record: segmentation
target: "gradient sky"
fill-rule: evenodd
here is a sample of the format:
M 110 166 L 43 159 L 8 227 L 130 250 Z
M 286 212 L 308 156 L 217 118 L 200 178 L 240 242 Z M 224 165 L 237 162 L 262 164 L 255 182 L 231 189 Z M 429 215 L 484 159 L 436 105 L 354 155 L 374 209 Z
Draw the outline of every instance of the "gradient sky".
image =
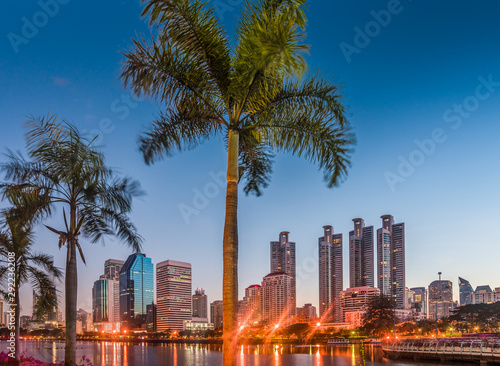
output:
M 354 217 L 364 217 L 366 224 L 380 227 L 382 214 L 392 214 L 397 222 L 406 222 L 406 286 L 428 286 L 442 270 L 444 279 L 452 280 L 457 300 L 458 276 L 468 279 L 474 288 L 479 285 L 500 286 L 498 259 L 500 252 L 499 240 L 494 229 L 500 220 L 498 187 L 500 182 L 499 118 L 500 96 L 499 3 L 494 1 L 363 1 L 309 1 L 307 41 L 311 46 L 308 62 L 311 70 L 319 69 L 344 87 L 345 101 L 358 142 L 347 181 L 338 189 L 327 189 L 317 168 L 303 159 L 277 154 L 271 184 L 261 197 L 241 195 L 239 210 L 240 255 L 239 268 L 240 298 L 248 285 L 259 283 L 269 271 L 269 241 L 278 240 L 279 231 L 289 231 L 297 246 L 297 271 L 303 273 L 297 289 L 297 304 L 318 303 L 317 244 L 323 225 L 332 225 L 336 233 L 344 233 L 344 288 L 348 286 L 348 235 Z M 193 288 L 204 287 L 210 302 L 222 298 L 222 238 L 225 194 L 212 175 L 226 170 L 226 156 L 222 139 L 214 139 L 198 148 L 146 167 L 137 149 L 137 138 L 158 112 L 158 105 L 150 101 L 133 101 L 118 79 L 123 58 L 120 52 L 128 49 L 135 34 L 149 34 L 139 1 L 62 1 L 45 16 L 39 2 L 9 0 L 0 2 L 0 150 L 24 150 L 23 123 L 29 115 L 57 114 L 75 123 L 82 130 L 101 133 L 101 140 L 108 164 L 139 180 L 147 194 L 135 203 L 132 217 L 144 238 L 144 251 L 156 263 L 168 259 L 193 263 Z M 110 239 L 97 245 L 83 242 L 88 264 L 79 263 L 79 307 L 91 311 L 91 286 L 103 271 L 104 261 L 109 258 L 126 259 L 132 250 Z M 54 255 L 56 264 L 64 268 L 66 252 L 57 250 L 57 237 L 40 227 L 35 248 Z M 235 25 L 241 2 L 222 0 L 212 1 L 229 32 Z M 179 210 L 182 205 L 192 206 L 197 191 L 209 190 L 212 196 L 201 210 L 186 221 Z M 30 314 L 32 304 L 29 284 L 22 287 L 22 314 Z M 435 147 L 424 154 L 416 143 L 435 138 Z M 62 226 L 60 209 L 50 223 Z M 402 161 L 414 161 L 413 170 L 405 165 Z M 371 35 L 367 38 L 359 35 L 358 29 Z M 36 29 L 25 26 L 28 22 L 37 24 Z M 374 24 L 377 17 L 385 26 Z

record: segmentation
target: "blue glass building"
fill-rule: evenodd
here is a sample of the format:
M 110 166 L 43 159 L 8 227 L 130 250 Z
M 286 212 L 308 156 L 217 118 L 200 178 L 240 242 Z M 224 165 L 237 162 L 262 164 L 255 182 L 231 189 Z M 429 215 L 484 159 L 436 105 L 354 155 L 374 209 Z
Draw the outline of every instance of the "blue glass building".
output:
M 469 281 L 466 280 L 460 277 L 458 277 L 459 281 L 459 285 L 460 303 L 461 306 L 471 304 L 473 303 L 472 299 L 472 295 L 474 291 Z
M 150 258 L 141 253 L 136 253 L 129 256 L 122 268 L 119 275 L 120 303 L 120 312 L 121 328 L 130 330 L 137 329 L 147 329 L 147 315 L 148 305 L 154 305 L 154 287 L 153 280 L 154 272 L 153 265 Z

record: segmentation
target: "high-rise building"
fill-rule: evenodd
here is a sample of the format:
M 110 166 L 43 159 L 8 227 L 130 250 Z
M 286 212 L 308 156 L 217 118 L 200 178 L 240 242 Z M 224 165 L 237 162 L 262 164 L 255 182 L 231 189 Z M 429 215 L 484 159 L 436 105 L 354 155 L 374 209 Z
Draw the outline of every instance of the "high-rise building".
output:
M 105 261 L 104 268 L 104 277 L 108 279 L 117 280 L 119 280 L 119 276 L 121 269 L 123 266 L 125 262 L 121 260 L 111 259 L 109 259 Z
M 122 268 L 119 275 L 120 311 L 121 328 L 128 330 L 140 329 L 147 330 L 146 316 L 147 318 L 147 305 L 154 304 L 153 265 L 150 258 L 146 257 L 146 255 L 141 253 L 136 253 L 129 256 Z
M 4 303 L 3 299 L 0 299 L 0 328 L 6 327 L 6 323 L 5 325 L 3 321 L 3 316 L 1 316 L 4 312 Z M 21 328 L 25 328 L 22 326 L 21 324 Z
M 252 285 L 245 288 L 245 295 L 242 301 L 241 308 L 239 306 L 239 324 L 253 324 L 259 322 L 261 319 L 261 285 Z
M 429 312 L 428 318 L 433 320 L 437 320 L 443 317 L 446 317 L 450 315 L 453 308 L 453 303 L 452 282 L 447 280 L 442 280 L 440 279 L 432 282 L 429 286 L 429 301 L 428 308 Z M 439 273 L 439 274 L 441 278 L 441 273 Z
M 290 303 L 291 302 L 292 309 L 291 316 L 295 315 L 296 307 L 296 257 L 295 242 L 289 242 L 289 232 L 284 231 L 279 234 L 279 241 L 270 241 L 271 261 L 270 273 L 283 272 L 287 274 L 291 277 Z
M 294 307 L 291 296 L 292 292 L 292 277 L 284 272 L 276 272 L 268 274 L 264 277 L 261 286 L 262 320 L 269 323 L 282 325 L 289 324 L 292 313 L 294 313 L 296 309 L 291 309 Z
M 214 324 L 214 329 L 217 329 L 222 328 L 223 320 L 223 304 L 222 300 L 216 300 L 210 304 L 210 322 Z
M 343 287 L 342 244 L 343 239 L 342 234 L 335 234 L 332 226 L 327 225 L 323 227 L 324 231 L 324 235 L 318 239 L 319 257 L 319 304 L 320 318 L 326 322 L 334 321 L 341 322 L 340 301 L 339 297 Z
M 147 313 L 146 318 L 146 327 L 147 331 L 152 332 L 156 332 L 157 330 L 157 325 L 156 320 L 157 322 L 156 304 L 149 304 L 146 309 Z
M 459 281 L 459 286 L 460 306 L 471 304 L 472 304 L 472 295 L 474 291 L 469 281 L 466 280 L 460 277 L 458 277 Z
M 358 218 L 353 219 L 354 225 L 354 230 L 349 232 L 349 259 L 350 281 L 350 287 L 364 287 L 362 286 L 374 287 L 374 230 L 373 226 L 365 227 L 364 219 Z
M 405 223 L 394 224 L 394 218 L 390 215 L 382 215 L 382 228 L 377 230 L 377 265 L 378 287 L 384 295 L 391 297 L 395 302 L 397 309 L 406 309 L 405 282 Z
M 92 304 L 93 302 L 92 315 L 93 321 L 100 332 L 102 330 L 108 329 L 108 327 L 101 323 L 120 323 L 119 282 L 118 280 L 108 279 L 102 276 L 99 280 L 95 281 L 92 290 Z M 116 326 L 109 325 L 109 329 L 116 329 Z
M 207 311 L 207 295 L 205 295 L 205 292 L 203 288 L 196 288 L 195 293 L 192 297 L 192 317 L 195 318 L 208 318 Z
M 411 295 L 412 300 L 410 303 L 410 308 L 415 310 L 416 313 L 427 314 L 427 306 L 428 298 L 427 300 L 428 294 L 427 289 L 424 287 L 415 287 L 408 290 L 411 292 L 412 296 Z
M 157 331 L 161 332 L 168 329 L 178 331 L 182 331 L 184 327 L 184 321 L 192 319 L 192 275 L 191 264 L 172 260 L 167 260 L 157 264 L 156 270 L 157 317 Z
M 481 286 L 477 286 L 475 291 L 473 292 L 472 297 L 472 304 L 490 304 L 495 302 L 495 291 L 494 293 L 489 285 L 483 285 Z
M 379 296 L 381 292 L 379 289 L 366 286 L 363 287 L 349 288 L 341 292 L 340 297 L 342 317 L 342 321 L 358 324 L 362 318 L 362 313 L 365 312 L 368 307 L 370 302 L 374 297 Z

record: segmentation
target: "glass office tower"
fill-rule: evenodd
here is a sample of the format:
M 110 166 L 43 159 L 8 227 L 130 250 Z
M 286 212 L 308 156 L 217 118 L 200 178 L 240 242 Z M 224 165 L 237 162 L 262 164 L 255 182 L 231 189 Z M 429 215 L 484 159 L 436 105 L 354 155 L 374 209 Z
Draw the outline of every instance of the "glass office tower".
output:
M 147 306 L 154 304 L 154 291 L 153 278 L 154 274 L 153 265 L 150 258 L 141 253 L 136 253 L 129 256 L 122 268 L 119 277 L 120 299 L 120 312 L 121 328 L 130 330 L 137 329 L 147 329 Z

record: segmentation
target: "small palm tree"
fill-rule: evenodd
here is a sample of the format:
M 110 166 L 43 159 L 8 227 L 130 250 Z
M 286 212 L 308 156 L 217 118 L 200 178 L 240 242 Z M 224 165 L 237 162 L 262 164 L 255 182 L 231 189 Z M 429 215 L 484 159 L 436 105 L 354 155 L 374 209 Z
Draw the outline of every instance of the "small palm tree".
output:
M 40 297 L 36 311 L 38 316 L 57 304 L 55 281 L 62 278 L 62 271 L 54 265 L 52 257 L 46 254 L 33 252 L 32 248 L 34 241 L 34 236 L 30 225 L 20 223 L 9 214 L 10 210 L 5 210 L 1 212 L 3 219 L 3 227 L 0 233 L 0 279 L 9 287 L 0 291 L 3 297 L 7 300 L 6 304 L 16 304 L 4 310 L 9 311 L 14 308 L 15 322 L 14 327 L 8 324 L 8 329 L 15 332 L 15 361 L 19 361 L 20 352 L 19 345 L 20 298 L 20 287 L 29 282 Z
M 323 169 L 325 179 L 329 187 L 338 185 L 346 175 L 354 139 L 345 116 L 339 88 L 316 74 L 301 78 L 306 68 L 303 53 L 309 48 L 301 43 L 305 37 L 303 29 L 306 22 L 305 9 L 306 0 L 263 0 L 247 1 L 243 8 L 233 44 L 205 0 L 148 0 L 142 15 L 148 15 L 158 37 L 148 41 L 143 38 L 134 41 L 134 48 L 125 54 L 126 58 L 121 76 L 126 86 L 131 86 L 135 93 L 147 95 L 164 103 L 164 108 L 147 133 L 139 138 L 140 148 L 147 165 L 180 151 L 193 148 L 204 141 L 217 135 L 227 138 L 228 157 L 226 209 L 223 244 L 223 303 L 224 361 L 227 366 L 235 363 L 237 296 L 238 227 L 237 223 L 238 182 L 244 180 L 244 193 L 261 195 L 261 188 L 268 186 L 274 152 L 284 152 L 306 157 Z
M 133 198 L 142 193 L 138 182 L 127 178 L 118 178 L 113 170 L 107 167 L 102 153 L 72 125 L 66 122 L 58 122 L 55 116 L 27 120 L 27 150 L 31 161 L 26 160 L 18 154 L 9 153 L 10 160 L 1 166 L 8 181 L 0 186 L 3 190 L 4 194 L 16 208 L 13 213 L 19 221 L 29 216 L 39 220 L 51 215 L 55 206 L 63 206 L 64 229 L 60 230 L 47 226 L 50 230 L 59 235 L 59 248 L 67 246 L 65 281 L 66 343 L 65 348 L 65 365 L 75 365 L 77 294 L 77 249 L 84 264 L 85 260 L 79 238 L 81 233 L 93 242 L 97 242 L 106 234 L 116 235 L 132 247 L 134 251 L 140 251 L 142 240 L 128 216 L 130 212 Z

